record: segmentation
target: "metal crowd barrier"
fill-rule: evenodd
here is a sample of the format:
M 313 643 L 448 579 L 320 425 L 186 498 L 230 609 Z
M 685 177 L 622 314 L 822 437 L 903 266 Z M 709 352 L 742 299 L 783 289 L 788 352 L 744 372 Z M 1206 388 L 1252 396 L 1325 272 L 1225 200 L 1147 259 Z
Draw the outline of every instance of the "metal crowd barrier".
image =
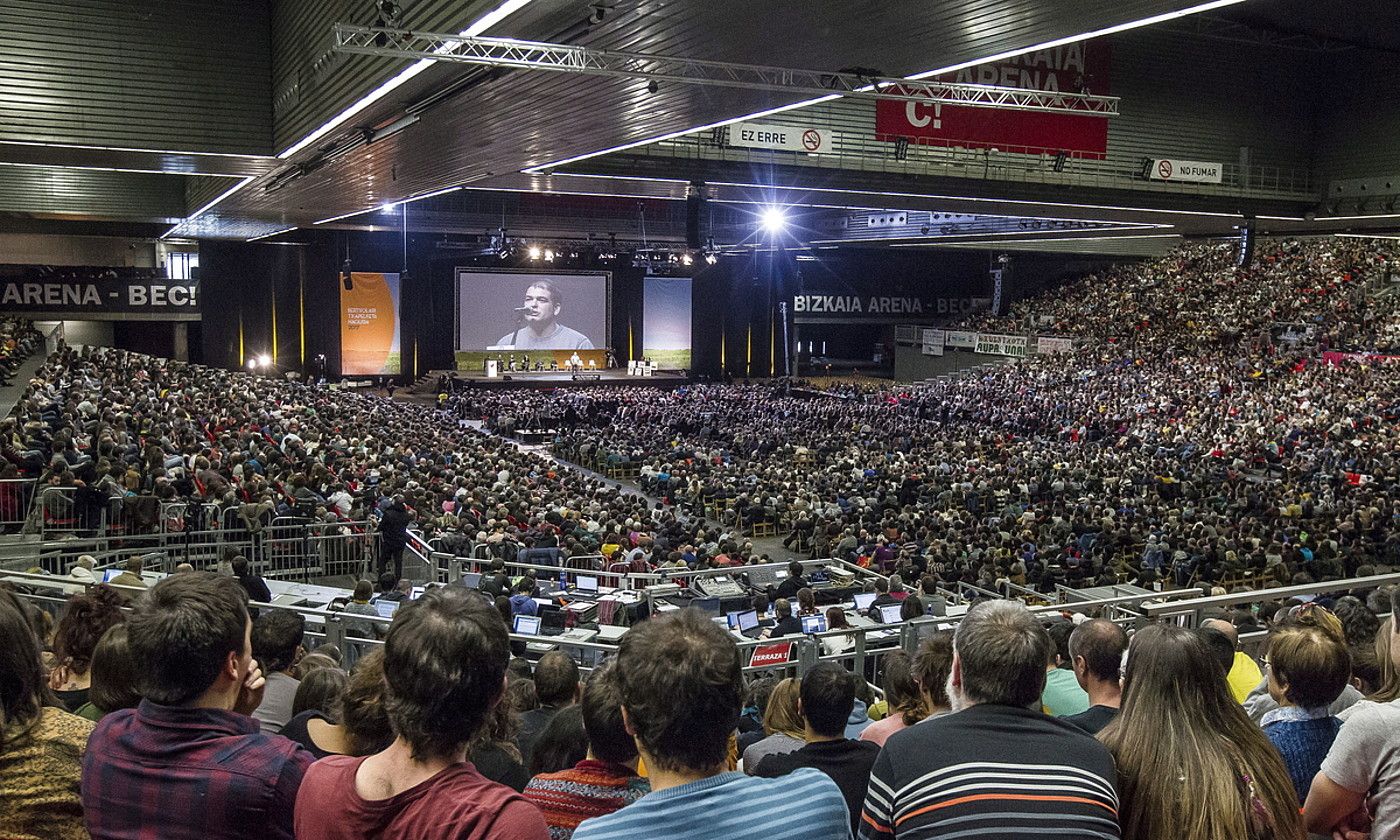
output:
M 11 534 L 20 532 L 29 519 L 37 485 L 37 479 L 0 479 L 0 534 Z

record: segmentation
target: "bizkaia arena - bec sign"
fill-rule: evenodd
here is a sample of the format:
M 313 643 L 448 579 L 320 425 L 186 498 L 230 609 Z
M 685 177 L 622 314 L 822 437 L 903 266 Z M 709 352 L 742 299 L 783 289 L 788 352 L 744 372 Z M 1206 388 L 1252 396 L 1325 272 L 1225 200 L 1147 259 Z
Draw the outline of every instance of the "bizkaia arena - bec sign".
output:
M 946 103 L 880 100 L 876 103 L 876 139 L 891 141 L 904 137 L 917 144 L 997 149 L 1002 152 L 1037 154 L 1062 150 L 1081 158 L 1102 159 L 1107 153 L 1108 118 L 1098 115 L 1040 112 L 961 106 Z M 937 81 L 1033 89 L 1041 91 L 1109 95 L 1110 52 L 1107 39 L 1096 39 L 1033 52 L 935 77 Z
M 155 315 L 175 320 L 197 318 L 199 314 L 198 282 L 194 280 L 173 280 L 159 275 L 156 269 L 119 267 L 7 265 L 0 267 L 0 308 L 7 313 L 52 317 L 84 316 L 101 318 L 136 314 Z

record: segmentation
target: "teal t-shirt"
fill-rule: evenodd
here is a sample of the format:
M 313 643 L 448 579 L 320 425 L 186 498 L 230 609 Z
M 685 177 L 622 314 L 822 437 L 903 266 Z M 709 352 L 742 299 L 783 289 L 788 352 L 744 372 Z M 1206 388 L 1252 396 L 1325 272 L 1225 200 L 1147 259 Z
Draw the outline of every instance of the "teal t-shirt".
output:
M 1068 670 L 1057 668 L 1047 673 L 1046 682 L 1041 701 L 1045 713 L 1057 717 L 1078 714 L 1088 710 L 1090 704 L 1087 693 L 1080 687 L 1073 672 Z

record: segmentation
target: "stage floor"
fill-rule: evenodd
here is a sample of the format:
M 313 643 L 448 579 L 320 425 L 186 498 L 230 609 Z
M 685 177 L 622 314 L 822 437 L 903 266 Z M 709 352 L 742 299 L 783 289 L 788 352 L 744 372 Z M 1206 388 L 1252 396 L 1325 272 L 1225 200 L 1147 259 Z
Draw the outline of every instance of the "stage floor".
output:
M 653 376 L 630 376 L 624 368 L 591 372 L 587 371 L 577 374 L 566 371 L 536 371 L 507 373 L 495 378 L 490 378 L 480 371 L 456 371 L 458 382 L 473 388 L 557 388 L 602 386 L 607 387 L 634 386 L 675 387 L 690 381 L 685 372 L 677 370 L 657 370 Z

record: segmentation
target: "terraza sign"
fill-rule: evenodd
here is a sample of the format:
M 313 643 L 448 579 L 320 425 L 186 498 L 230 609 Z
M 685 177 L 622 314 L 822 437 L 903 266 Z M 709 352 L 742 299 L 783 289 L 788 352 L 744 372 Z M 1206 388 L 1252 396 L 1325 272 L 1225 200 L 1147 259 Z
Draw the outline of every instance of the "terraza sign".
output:
M 174 317 L 193 317 L 199 313 L 198 282 L 190 280 L 174 280 L 157 276 L 155 270 L 122 268 L 27 266 L 0 266 L 0 304 L 6 311 L 51 315 L 85 314 L 90 315 L 146 313 Z

